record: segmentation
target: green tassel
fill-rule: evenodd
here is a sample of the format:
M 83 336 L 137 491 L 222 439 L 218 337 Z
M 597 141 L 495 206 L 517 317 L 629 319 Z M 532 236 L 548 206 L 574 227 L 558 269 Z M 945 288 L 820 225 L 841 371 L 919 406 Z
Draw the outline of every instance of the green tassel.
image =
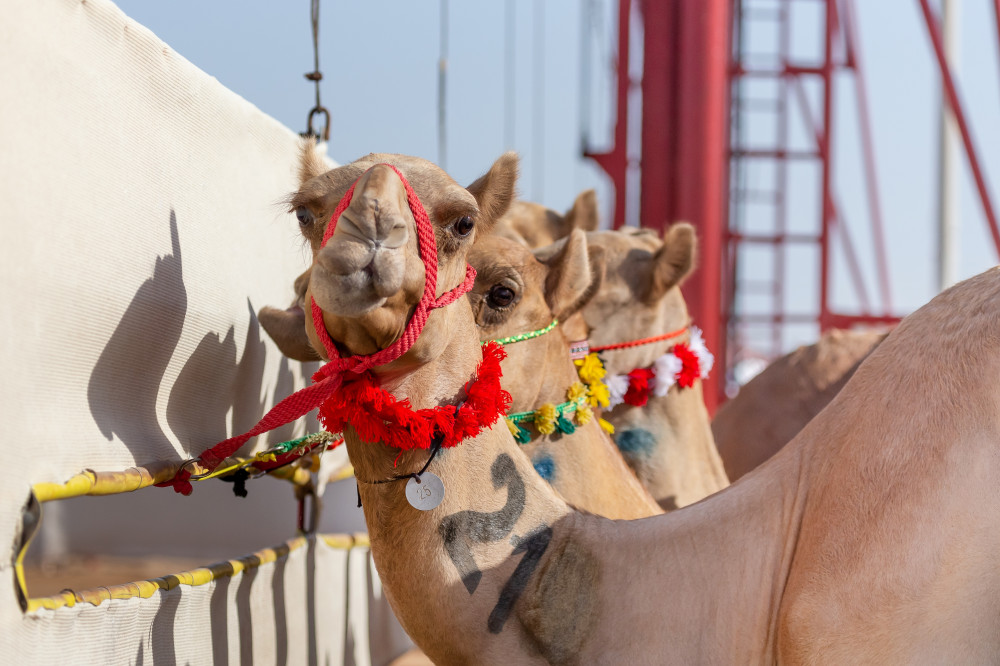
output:
M 557 429 L 566 434 L 574 434 L 576 427 L 571 421 L 566 418 L 564 414 L 560 413 L 555 423 Z
M 516 430 L 515 439 L 519 444 L 525 444 L 530 442 L 531 438 L 530 432 L 515 422 L 513 425 Z

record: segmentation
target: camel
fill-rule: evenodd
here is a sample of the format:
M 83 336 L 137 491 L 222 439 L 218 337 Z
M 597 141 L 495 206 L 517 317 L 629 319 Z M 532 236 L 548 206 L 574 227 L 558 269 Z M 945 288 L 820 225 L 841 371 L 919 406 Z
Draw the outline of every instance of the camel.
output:
M 544 263 L 536 259 L 528 249 L 514 240 L 490 236 L 477 243 L 468 260 L 478 272 L 476 283 L 468 295 L 476 314 L 477 329 L 483 342 L 541 329 L 552 321 L 569 319 L 596 293 L 604 273 L 600 257 L 589 258 L 585 233 L 574 229 L 564 246 Z M 613 519 L 631 519 L 662 513 L 659 506 L 637 479 L 587 405 L 584 409 L 590 419 L 585 423 L 571 412 L 566 412 L 573 432 L 540 433 L 535 426 L 527 425 L 523 432 L 535 431 L 532 439 L 521 447 L 537 471 L 574 507 Z M 545 404 L 557 405 L 567 402 L 567 391 L 579 382 L 561 326 L 547 334 L 507 345 L 503 386 L 512 394 L 511 413 L 532 411 Z M 310 273 L 309 269 L 295 280 L 296 299 L 288 310 L 264 307 L 258 318 L 284 354 L 305 362 L 321 358 L 305 333 L 305 293 Z M 333 212 L 325 192 L 314 189 L 297 196 L 296 207 L 308 210 L 311 219 L 327 219 Z M 304 183 L 320 175 L 308 158 L 303 159 Z
M 835 329 L 825 333 L 816 344 L 801 347 L 769 364 L 764 370 L 745 385 L 717 411 L 711 425 L 715 443 L 724 464 L 728 479 L 735 481 L 768 459 L 795 436 L 808 422 L 826 406 L 848 381 L 860 364 L 884 338 L 886 333 L 878 331 L 856 331 Z
M 351 424 L 345 428 L 346 446 L 359 478 L 375 564 L 402 626 L 438 664 L 545 663 L 992 663 L 1000 656 L 1000 578 L 994 562 L 1000 539 L 995 478 L 1000 469 L 1000 411 L 994 381 L 1000 369 L 1000 271 L 994 269 L 948 290 L 902 322 L 861 366 L 832 403 L 773 458 L 735 484 L 690 507 L 637 521 L 613 521 L 572 510 L 535 474 L 503 423 L 484 428 L 430 460 L 425 449 L 401 450 L 361 438 Z M 428 162 L 396 155 L 373 155 L 325 174 L 339 196 L 357 179 L 353 199 L 324 247 L 322 220 L 305 230 L 316 257 L 308 291 L 320 311 L 309 334 L 347 354 L 364 355 L 395 348 L 413 328 L 410 312 L 420 310 L 422 283 L 432 284 L 427 255 L 417 251 L 417 216 L 392 165 L 409 181 L 435 229 L 438 261 L 436 294 L 448 303 L 430 312 L 419 335 L 399 358 L 372 369 L 386 391 L 416 408 L 463 404 L 485 375 L 486 362 L 469 300 L 445 298 L 463 283 L 465 257 L 477 236 L 487 230 L 512 196 L 516 161 L 506 155 L 466 190 Z M 441 503 L 423 512 L 410 505 L 401 480 L 426 468 L 445 483 Z
M 574 229 L 560 250 L 541 263 L 526 247 L 508 238 L 489 236 L 478 241 L 469 254 L 469 263 L 478 271 L 475 285 L 468 295 L 482 342 L 542 329 L 555 320 L 568 320 L 598 291 L 604 271 L 600 256 L 589 257 L 585 233 Z M 591 411 L 592 405 L 585 403 L 582 410 L 587 417 L 566 413 L 572 432 L 542 433 L 540 427 L 527 424 L 522 433 L 532 433 L 531 439 L 521 447 L 541 476 L 549 481 L 571 506 L 609 518 L 639 518 L 663 512 L 634 475 Z M 579 379 L 562 326 L 556 326 L 550 333 L 505 345 L 508 357 L 504 362 L 504 386 L 512 393 L 511 413 L 533 412 L 544 404 L 557 405 L 568 402 L 568 388 L 578 390 L 583 400 L 585 387 Z
M 547 245 L 570 234 L 571 230 L 596 231 L 599 221 L 595 189 L 588 189 L 578 195 L 570 209 L 563 215 L 540 204 L 521 200 L 515 200 L 506 214 L 499 219 L 492 233 L 518 242 L 530 248 L 535 248 Z
M 694 268 L 696 237 L 690 224 L 681 223 L 671 226 L 662 240 L 655 232 L 639 228 L 587 233 L 589 245 L 602 252 L 607 269 L 601 289 L 582 309 L 591 348 L 621 343 L 682 330 L 689 324 L 689 314 L 679 287 Z M 651 391 L 645 405 L 620 404 L 604 415 L 615 427 L 614 439 L 631 468 L 664 509 L 668 510 L 691 504 L 729 485 L 713 439 L 699 379 L 691 387 L 673 386 L 667 391 Z M 649 368 L 678 342 L 691 343 L 690 329 L 676 337 L 635 347 L 602 351 L 601 355 L 609 375 L 624 375 L 637 368 Z M 542 258 L 559 249 L 559 242 L 535 252 Z

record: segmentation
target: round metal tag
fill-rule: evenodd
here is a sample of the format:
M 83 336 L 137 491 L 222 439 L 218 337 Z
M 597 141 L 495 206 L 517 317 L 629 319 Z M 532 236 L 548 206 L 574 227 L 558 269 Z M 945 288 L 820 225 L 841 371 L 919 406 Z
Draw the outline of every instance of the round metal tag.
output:
M 432 510 L 440 504 L 444 497 L 445 491 L 443 482 L 436 474 L 425 472 L 420 475 L 420 480 L 411 477 L 406 484 L 405 491 L 407 500 L 414 508 L 424 511 Z

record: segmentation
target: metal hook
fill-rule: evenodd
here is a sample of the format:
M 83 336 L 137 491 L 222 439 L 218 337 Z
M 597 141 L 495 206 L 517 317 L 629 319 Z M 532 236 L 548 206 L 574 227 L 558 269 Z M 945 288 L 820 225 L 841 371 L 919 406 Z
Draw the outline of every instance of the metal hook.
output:
M 309 137 L 322 138 L 323 141 L 329 141 L 330 127 L 330 116 L 329 111 L 324 107 L 318 105 L 309 111 L 307 125 L 307 131 L 300 136 Z M 322 134 L 317 133 L 313 127 L 313 119 L 318 114 L 322 114 L 324 118 L 324 122 Z

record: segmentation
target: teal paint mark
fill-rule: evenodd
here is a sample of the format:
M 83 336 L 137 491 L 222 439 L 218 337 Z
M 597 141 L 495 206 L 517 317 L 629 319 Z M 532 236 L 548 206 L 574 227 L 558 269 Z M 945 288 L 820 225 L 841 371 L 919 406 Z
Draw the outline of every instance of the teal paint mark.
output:
M 614 436 L 615 443 L 619 448 L 623 455 L 633 458 L 646 458 L 650 457 L 656 448 L 657 443 L 654 435 L 647 430 L 640 428 L 634 428 L 621 431 Z
M 547 455 L 543 455 L 533 459 L 533 466 L 537 473 L 545 480 L 551 483 L 553 481 L 555 474 L 555 463 L 551 457 Z

